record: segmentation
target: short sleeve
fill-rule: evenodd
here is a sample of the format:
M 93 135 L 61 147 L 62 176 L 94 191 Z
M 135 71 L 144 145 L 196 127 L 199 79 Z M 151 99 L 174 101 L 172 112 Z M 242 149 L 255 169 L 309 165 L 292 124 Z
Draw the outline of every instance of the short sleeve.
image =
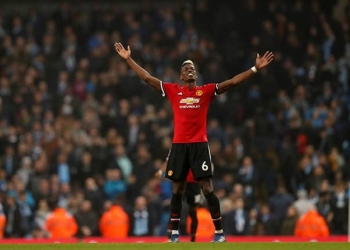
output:
M 171 94 L 174 90 L 174 84 L 170 83 L 164 82 L 161 81 L 160 85 L 161 87 L 162 95 L 163 97 L 168 96 L 168 97 L 172 95 Z
M 165 95 L 164 84 L 161 80 L 160 82 L 160 85 L 162 93 L 162 96 L 165 97 L 166 93 Z
M 212 93 L 212 96 L 218 95 L 219 94 L 217 90 L 218 90 L 218 84 L 214 83 L 207 83 L 209 84 L 205 84 L 204 86 L 207 90 L 208 93 Z
M 214 95 L 219 95 L 218 88 L 218 83 L 216 83 L 215 86 Z

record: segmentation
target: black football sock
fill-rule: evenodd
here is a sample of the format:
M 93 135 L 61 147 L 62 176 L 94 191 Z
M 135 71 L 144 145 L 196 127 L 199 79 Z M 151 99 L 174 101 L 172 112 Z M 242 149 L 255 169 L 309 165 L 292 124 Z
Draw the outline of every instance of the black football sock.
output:
M 173 234 L 176 230 L 178 234 L 180 220 L 182 207 L 182 194 L 175 194 L 173 193 L 171 201 L 171 209 L 170 207 L 171 213 L 171 226 L 172 232 Z
M 204 196 L 207 200 L 209 210 L 215 227 L 215 232 L 218 233 L 222 233 L 222 225 L 220 208 L 220 204 L 219 200 L 215 194 L 213 192 L 210 193 Z
M 191 241 L 191 242 L 195 242 L 196 233 L 198 225 L 198 220 L 196 212 L 196 210 L 192 209 L 190 209 L 189 215 L 191 219 L 190 233 Z
M 167 232 L 167 237 L 170 238 L 171 236 L 172 231 L 171 224 L 171 220 L 169 217 L 169 220 Z

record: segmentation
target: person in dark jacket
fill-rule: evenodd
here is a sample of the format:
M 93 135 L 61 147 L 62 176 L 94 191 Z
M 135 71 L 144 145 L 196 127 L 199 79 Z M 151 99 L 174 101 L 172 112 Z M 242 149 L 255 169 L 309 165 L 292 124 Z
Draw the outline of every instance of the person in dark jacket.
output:
M 8 191 L 6 199 L 6 202 L 4 206 L 4 212 L 7 219 L 6 222 L 5 230 L 4 234 L 5 238 L 19 238 L 23 236 L 22 227 L 22 218 L 20 210 L 18 205 L 16 201 L 15 192 Z
M 149 236 L 153 235 L 153 225 L 148 207 L 147 201 L 145 197 L 144 196 L 140 196 L 136 198 L 134 208 L 129 216 L 130 218 L 130 224 L 129 235 L 132 236 Z
M 290 236 L 294 235 L 295 226 L 299 216 L 297 211 L 296 207 L 292 206 L 290 206 L 287 211 L 286 218 L 282 221 L 281 230 L 281 235 Z
M 91 178 L 87 178 L 85 182 L 85 198 L 90 201 L 92 205 L 92 209 L 98 214 L 96 215 L 101 215 L 103 211 L 102 212 L 103 200 L 103 195 L 96 183 L 95 179 Z
M 229 212 L 225 217 L 223 226 L 225 231 L 227 235 L 248 235 L 249 231 L 249 224 L 250 226 L 248 213 L 244 210 L 244 201 L 242 198 L 238 198 L 235 202 L 235 209 Z
M 279 222 L 280 226 L 282 221 L 285 217 L 289 206 L 291 206 L 295 200 L 293 196 L 286 191 L 284 184 L 280 183 L 275 194 L 272 195 L 269 200 L 269 204 L 270 210 L 275 219 Z
M 259 221 L 259 223 L 261 223 L 263 230 L 263 235 L 275 235 L 279 234 L 279 222 L 271 212 L 269 207 L 267 204 L 263 204 L 260 208 Z
M 86 237 L 97 236 L 98 232 L 98 217 L 95 211 L 92 210 L 92 205 L 90 201 L 86 200 L 84 200 L 80 206 L 80 208 L 79 212 L 75 215 L 75 219 L 78 225 L 78 231 L 77 236 L 81 238 Z

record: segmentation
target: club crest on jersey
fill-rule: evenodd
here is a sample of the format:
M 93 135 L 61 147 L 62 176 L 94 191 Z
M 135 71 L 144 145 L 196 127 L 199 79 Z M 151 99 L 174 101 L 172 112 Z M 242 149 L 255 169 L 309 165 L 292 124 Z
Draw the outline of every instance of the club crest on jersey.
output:
M 167 176 L 172 176 L 173 175 L 173 171 L 171 170 L 169 170 L 167 174 L 169 175 Z
M 199 103 L 200 99 L 199 98 L 187 97 L 188 98 L 184 98 L 180 100 L 180 103 L 183 104 L 191 105 L 192 104 Z
M 195 96 L 202 96 L 203 95 L 203 91 L 201 90 L 197 90 L 195 94 L 197 95 Z

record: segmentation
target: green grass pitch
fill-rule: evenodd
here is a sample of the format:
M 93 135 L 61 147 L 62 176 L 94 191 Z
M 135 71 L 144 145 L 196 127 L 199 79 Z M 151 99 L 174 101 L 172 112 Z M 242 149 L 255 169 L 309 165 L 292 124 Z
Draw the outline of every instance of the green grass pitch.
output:
M 350 243 L 320 243 L 316 242 L 300 243 L 284 243 L 278 242 L 276 243 L 177 243 L 173 244 L 167 243 L 130 243 L 124 244 L 120 243 L 112 244 L 86 244 L 82 243 L 74 244 L 22 244 L 18 245 L 14 244 L 1 244 L 0 249 L 13 250 L 117 250 L 121 249 L 132 250 L 144 249 L 151 250 L 159 249 L 164 250 L 180 249 L 191 250 L 203 249 L 218 250 L 333 250 L 331 249 L 340 250 L 350 250 Z

